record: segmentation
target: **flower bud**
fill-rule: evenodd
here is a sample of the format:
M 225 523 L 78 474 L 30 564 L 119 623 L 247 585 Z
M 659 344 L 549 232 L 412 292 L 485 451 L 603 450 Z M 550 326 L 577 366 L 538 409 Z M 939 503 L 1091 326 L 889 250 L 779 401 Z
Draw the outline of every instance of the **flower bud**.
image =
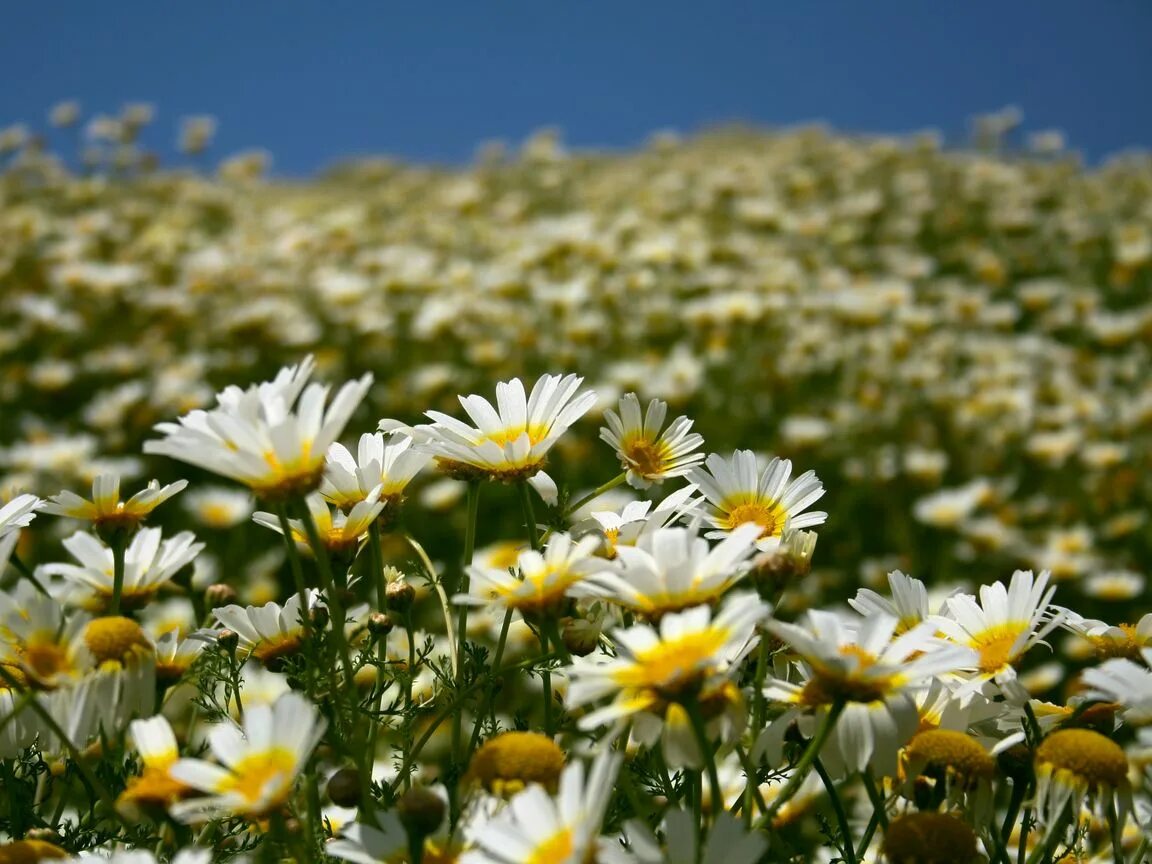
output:
M 216 608 L 237 602 L 238 595 L 235 589 L 231 586 L 224 583 L 216 583 L 209 586 L 205 591 L 205 601 L 210 608 Z
M 402 577 L 389 583 L 386 589 L 387 608 L 402 614 L 407 612 L 411 607 L 415 598 L 415 588 Z
M 359 769 L 352 767 L 345 767 L 335 772 L 329 780 L 327 786 L 328 796 L 333 803 L 342 807 L 355 807 L 360 803 L 361 795 L 360 785 L 361 781 Z
M 370 634 L 376 638 L 382 638 L 387 636 L 394 628 L 394 624 L 390 617 L 385 613 L 379 612 L 374 612 L 369 615 L 367 627 Z
M 239 641 L 239 637 L 237 633 L 228 629 L 223 629 L 217 633 L 217 645 L 225 651 L 231 654 L 236 650 Z
M 402 824 L 410 836 L 422 839 L 434 833 L 442 823 L 446 812 L 445 802 L 430 789 L 417 785 L 409 789 L 397 802 L 397 814 Z

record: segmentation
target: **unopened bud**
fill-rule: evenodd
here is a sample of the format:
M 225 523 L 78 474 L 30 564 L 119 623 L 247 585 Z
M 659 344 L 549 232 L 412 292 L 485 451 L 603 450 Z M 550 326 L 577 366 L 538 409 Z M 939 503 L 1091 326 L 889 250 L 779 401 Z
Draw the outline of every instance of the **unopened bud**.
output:
M 402 614 L 407 612 L 411 607 L 415 598 L 415 588 L 402 578 L 388 584 L 386 590 L 386 599 L 388 608 Z
M 334 773 L 327 784 L 328 796 L 333 803 L 342 807 L 355 807 L 360 803 L 361 795 L 361 780 L 359 771 L 354 767 L 345 767 Z
M 582 617 L 573 617 L 561 619 L 561 633 L 563 642 L 568 652 L 574 656 L 586 656 L 596 650 L 601 632 L 602 615 L 593 620 Z
M 776 548 L 758 555 L 753 560 L 752 578 L 761 596 L 767 599 L 776 599 L 784 589 L 811 573 L 811 563 L 817 540 L 817 533 L 809 531 L 796 530 L 786 533 Z
M 377 638 L 385 637 L 394 629 L 394 624 L 390 617 L 385 613 L 379 612 L 374 612 L 369 615 L 367 627 L 370 633 Z
M 205 591 L 205 601 L 209 607 L 215 608 L 233 603 L 235 603 L 238 597 L 236 590 L 231 586 L 224 583 L 216 583 L 209 586 Z
M 413 786 L 397 802 L 397 814 L 402 824 L 410 836 L 422 839 L 431 835 L 437 831 L 444 819 L 446 808 L 445 802 L 428 788 L 421 786 Z
M 330 616 L 329 611 L 326 606 L 320 605 L 316 605 L 310 611 L 310 615 L 312 624 L 315 629 L 320 630 L 326 628 L 330 620 Z
M 217 633 L 217 645 L 224 650 L 231 654 L 236 650 L 239 640 L 238 634 L 234 631 L 227 629 L 223 629 Z

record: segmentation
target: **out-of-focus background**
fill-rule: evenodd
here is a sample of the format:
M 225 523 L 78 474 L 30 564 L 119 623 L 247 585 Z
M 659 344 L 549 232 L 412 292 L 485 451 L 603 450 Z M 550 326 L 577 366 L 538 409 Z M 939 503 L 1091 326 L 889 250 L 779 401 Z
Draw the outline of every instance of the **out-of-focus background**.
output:
M 49 106 L 61 99 L 78 99 L 89 115 L 117 112 L 125 102 L 150 102 L 157 109 L 157 125 L 141 138 L 145 148 L 172 157 L 179 117 L 210 114 L 218 119 L 217 153 L 264 146 L 273 152 L 277 173 L 302 176 L 351 153 L 390 154 L 408 159 L 463 162 L 487 139 L 520 140 L 539 126 L 559 125 L 573 147 L 638 147 L 655 129 L 694 131 L 719 122 L 740 121 L 777 126 L 821 120 L 843 131 L 902 132 L 934 127 L 953 143 L 965 138 L 970 117 L 1013 104 L 1023 110 L 1029 130 L 1061 128 L 1072 145 L 1094 159 L 1125 147 L 1152 144 L 1152 117 L 1145 94 L 1152 77 L 1152 5 L 1136 0 L 1091 4 L 1066 0 L 1004 4 L 893 2 L 756 3 L 746 2 L 533 3 L 523 0 L 495 3 L 161 3 L 127 0 L 113 4 L 7 4 L 0 29 L 0 122 L 41 123 Z

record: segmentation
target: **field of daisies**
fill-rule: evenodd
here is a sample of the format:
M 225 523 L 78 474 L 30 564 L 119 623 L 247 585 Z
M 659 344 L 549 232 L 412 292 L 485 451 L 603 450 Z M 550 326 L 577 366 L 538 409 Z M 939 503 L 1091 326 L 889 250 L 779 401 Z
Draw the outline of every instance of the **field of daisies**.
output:
M 185 124 L 186 166 L 162 167 L 139 146 L 147 105 L 87 122 L 63 104 L 49 138 L 20 126 L 0 130 L 0 864 L 70 858 L 131 864 L 288 861 L 369 864 L 833 864 L 1035 864 L 1152 861 L 1152 525 L 1152 156 L 1130 155 L 1088 168 L 1051 133 L 1023 140 L 1009 115 L 984 117 L 970 146 L 945 149 L 934 135 L 856 139 L 813 128 L 774 133 L 730 129 L 686 140 L 660 134 L 634 153 L 572 154 L 548 131 L 514 150 L 487 148 L 464 170 L 366 159 L 303 182 L 269 179 L 267 153 L 241 153 L 210 169 L 210 120 Z M 64 160 L 45 144 L 72 135 L 86 144 Z

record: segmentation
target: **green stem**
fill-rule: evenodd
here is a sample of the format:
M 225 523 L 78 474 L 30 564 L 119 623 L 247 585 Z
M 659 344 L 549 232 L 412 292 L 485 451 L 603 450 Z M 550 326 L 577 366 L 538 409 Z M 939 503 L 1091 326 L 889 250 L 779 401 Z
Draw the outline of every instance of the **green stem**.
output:
M 478 480 L 471 480 L 467 487 L 467 520 L 465 528 L 463 560 L 457 594 L 468 594 L 470 579 L 468 571 L 473 559 L 478 518 L 480 492 L 480 484 Z M 467 604 L 461 603 L 458 610 L 456 656 L 456 685 L 459 689 L 463 686 L 464 664 L 469 608 Z M 463 711 L 453 718 L 451 755 L 454 762 L 461 757 Z
M 600 486 L 574 503 L 567 506 L 562 514 L 565 518 L 575 512 L 588 503 L 594 500 L 612 489 L 617 487 L 625 482 L 627 477 L 626 471 L 621 473 Z
M 286 504 L 282 502 L 276 502 L 275 508 L 283 537 L 286 545 L 288 558 L 296 591 L 300 598 L 301 606 L 301 615 L 303 626 L 307 640 L 311 643 L 313 636 L 312 622 L 307 600 L 307 588 L 299 555 L 288 516 Z
M 873 774 L 870 768 L 866 768 L 862 773 L 862 777 L 866 792 L 882 827 L 886 830 L 888 827 L 888 821 L 885 802 L 877 787 Z
M 753 803 L 763 813 L 767 808 L 756 781 L 757 775 L 757 767 L 753 763 L 748 753 L 737 744 L 735 751 L 745 771 L 746 782 L 742 797 L 742 805 L 739 801 L 735 806 L 742 806 L 744 811 L 742 815 L 747 830 L 751 828 L 753 816 Z
M 551 671 L 546 665 L 541 671 L 542 676 L 544 700 L 544 732 L 550 738 L 554 735 L 553 718 L 553 707 L 551 677 Z M 543 656 L 549 656 L 549 638 L 547 633 L 542 627 L 538 632 Z
M 1068 821 L 1068 815 L 1071 808 L 1068 804 L 1064 809 L 1052 825 L 1048 826 L 1048 831 L 1043 842 L 1027 857 L 1027 864 L 1037 864 L 1050 862 L 1057 847 L 1065 835 L 1065 827 Z
M 486 698 L 493 724 L 495 724 L 496 709 L 495 702 L 495 690 L 497 679 L 499 675 L 512 615 L 512 609 L 508 608 L 505 612 L 493 660 L 489 668 L 488 686 Z M 482 711 L 477 713 L 465 760 L 467 762 L 478 743 L 484 715 Z
M 114 616 L 119 615 L 125 568 L 125 552 L 126 536 L 121 532 L 117 530 L 115 539 L 112 544 L 113 562 L 113 581 L 112 594 L 109 609 L 109 614 Z
M 706 726 L 698 702 L 694 699 L 684 700 L 682 706 L 688 715 L 701 757 L 704 761 L 710 784 L 710 807 L 712 824 L 716 822 L 723 810 L 723 791 L 720 785 L 715 759 L 715 755 L 707 734 Z
M 14 548 L 9 559 L 9 563 L 11 563 L 22 577 L 30 581 L 40 594 L 46 597 L 50 596 L 49 592 L 37 578 L 29 567 L 22 560 Z
M 874 811 L 869 821 L 859 846 L 856 851 L 856 859 L 863 861 L 879 824 L 879 814 Z
M 1007 849 L 1008 842 L 1011 836 L 1011 832 L 1018 816 L 1021 804 L 1025 796 L 1028 783 L 1013 781 L 1012 791 L 1010 797 L 1008 808 L 999 833 L 998 854 L 1004 860 L 1004 864 L 1011 864 L 1010 858 Z
M 757 826 L 761 828 L 770 825 L 773 818 L 779 811 L 799 790 L 808 772 L 830 735 L 845 706 L 844 701 L 836 701 L 832 705 L 801 757 L 794 767 L 792 775 L 779 794 L 773 801 L 768 810 L 758 821 Z
M 345 628 L 347 623 L 345 609 L 334 582 L 327 550 L 324 545 L 306 502 L 302 502 L 302 523 L 314 556 L 323 589 L 331 610 L 332 633 L 342 663 L 343 683 L 348 694 L 354 693 L 354 672 L 349 648 L 345 634 Z
M 813 761 L 813 768 L 820 778 L 829 796 L 840 832 L 845 864 L 855 864 L 856 860 L 847 816 L 835 784 L 818 758 Z M 879 810 L 875 810 L 874 816 L 878 815 Z
M 538 551 L 541 547 L 530 489 L 528 482 L 519 483 L 522 510 L 525 522 L 525 528 L 531 548 Z

